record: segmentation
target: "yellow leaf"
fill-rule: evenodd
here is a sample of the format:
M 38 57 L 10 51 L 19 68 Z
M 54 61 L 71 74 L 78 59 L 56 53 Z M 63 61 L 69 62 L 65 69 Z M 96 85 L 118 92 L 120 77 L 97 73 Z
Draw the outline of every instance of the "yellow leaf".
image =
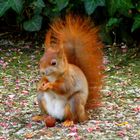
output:
M 128 122 L 123 122 L 119 124 L 116 125 L 120 126 L 123 126 L 128 124 Z

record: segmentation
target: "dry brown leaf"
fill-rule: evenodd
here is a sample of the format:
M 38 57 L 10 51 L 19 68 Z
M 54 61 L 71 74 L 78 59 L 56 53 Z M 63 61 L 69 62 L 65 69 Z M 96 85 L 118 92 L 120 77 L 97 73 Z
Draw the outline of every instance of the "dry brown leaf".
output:
M 30 139 L 35 135 L 32 133 L 26 133 L 24 136 L 25 138 Z
M 38 115 L 32 117 L 32 121 L 37 121 L 35 122 L 39 121 L 43 121 L 44 120 L 44 116 Z

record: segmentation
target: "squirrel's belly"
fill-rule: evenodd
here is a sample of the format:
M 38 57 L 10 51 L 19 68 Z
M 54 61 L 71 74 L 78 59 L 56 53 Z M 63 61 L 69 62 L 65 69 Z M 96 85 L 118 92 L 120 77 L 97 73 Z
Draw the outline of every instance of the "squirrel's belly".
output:
M 50 91 L 51 92 L 47 92 L 44 94 L 44 98 L 46 102 L 46 106 L 48 114 L 57 119 L 61 119 L 60 120 L 64 119 L 64 114 L 65 110 L 66 100 L 62 95 L 62 97 L 55 94 L 54 92 Z

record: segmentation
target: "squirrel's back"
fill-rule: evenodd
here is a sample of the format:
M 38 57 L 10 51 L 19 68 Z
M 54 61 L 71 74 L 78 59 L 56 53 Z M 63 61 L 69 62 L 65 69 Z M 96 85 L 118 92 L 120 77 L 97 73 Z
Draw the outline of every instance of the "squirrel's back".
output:
M 88 18 L 82 18 L 78 16 L 68 15 L 64 20 L 60 19 L 58 19 L 51 25 L 51 29 L 47 32 L 46 38 L 45 45 L 46 43 L 46 48 L 51 45 L 52 46 L 58 48 L 63 47 L 67 57 L 69 63 L 71 63 L 77 65 L 84 73 L 87 79 L 89 86 L 89 97 L 88 106 L 93 106 L 98 104 L 95 104 L 99 101 L 100 97 L 100 89 L 102 85 L 102 74 L 101 69 L 103 61 L 102 60 L 103 55 L 102 50 L 103 46 L 99 39 L 98 30 Z

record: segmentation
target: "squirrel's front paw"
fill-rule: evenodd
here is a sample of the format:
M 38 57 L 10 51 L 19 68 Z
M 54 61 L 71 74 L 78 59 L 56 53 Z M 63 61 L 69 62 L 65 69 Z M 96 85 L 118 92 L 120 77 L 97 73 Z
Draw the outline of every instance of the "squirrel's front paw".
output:
M 50 83 L 46 82 L 48 83 L 43 83 L 39 85 L 37 89 L 39 90 L 37 91 L 45 91 L 49 89 L 52 89 L 53 87 L 52 83 Z

